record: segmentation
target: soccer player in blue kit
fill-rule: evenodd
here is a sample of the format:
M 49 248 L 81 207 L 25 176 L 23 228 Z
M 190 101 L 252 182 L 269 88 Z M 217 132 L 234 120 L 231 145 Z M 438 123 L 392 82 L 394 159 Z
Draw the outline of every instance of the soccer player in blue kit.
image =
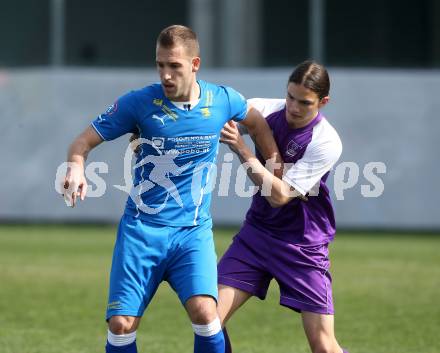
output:
M 278 151 L 270 130 L 264 118 L 255 110 L 247 110 L 246 100 L 233 89 L 209 83 L 195 78 L 200 66 L 199 47 L 196 34 L 185 26 L 175 25 L 166 28 L 159 34 L 156 47 L 156 63 L 161 82 L 129 93 L 121 97 L 76 138 L 69 148 L 68 157 L 70 164 L 64 182 L 64 198 L 73 208 L 78 198 L 85 199 L 87 184 L 84 174 L 84 166 L 88 153 L 101 142 L 115 139 L 127 133 L 137 133 L 141 137 L 135 168 L 134 183 L 119 225 L 113 256 L 106 318 L 108 323 L 107 353 L 136 353 L 136 331 L 145 310 L 161 282 L 166 280 L 176 293 L 187 311 L 195 334 L 194 353 L 224 353 L 224 338 L 216 309 L 217 291 L 217 267 L 209 209 L 211 197 L 209 191 L 210 175 L 218 150 L 220 132 L 225 123 L 232 119 L 245 125 L 265 160 L 276 156 Z

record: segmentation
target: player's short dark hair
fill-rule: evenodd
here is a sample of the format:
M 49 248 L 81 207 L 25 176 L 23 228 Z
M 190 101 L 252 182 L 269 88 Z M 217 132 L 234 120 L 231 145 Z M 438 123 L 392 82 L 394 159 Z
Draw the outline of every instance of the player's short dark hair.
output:
M 200 52 L 199 45 L 196 33 L 188 27 L 181 25 L 171 25 L 161 31 L 157 39 L 156 45 L 166 48 L 171 48 L 177 45 L 183 45 L 189 55 L 194 56 L 199 56 Z
M 289 78 L 288 83 L 293 83 L 300 84 L 316 93 L 320 99 L 329 95 L 330 87 L 330 81 L 328 73 L 325 67 L 311 60 L 306 60 L 297 66 L 292 73 Z

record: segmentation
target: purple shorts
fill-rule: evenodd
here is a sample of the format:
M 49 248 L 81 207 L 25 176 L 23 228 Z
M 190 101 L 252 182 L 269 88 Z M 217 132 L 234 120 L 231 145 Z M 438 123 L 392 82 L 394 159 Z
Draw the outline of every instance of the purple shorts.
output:
M 329 272 L 330 262 L 328 258 L 328 243 L 316 246 L 306 246 L 288 243 L 280 239 L 271 236 L 249 224 L 245 223 L 218 264 L 218 283 L 243 290 L 261 299 L 265 299 L 270 282 L 273 278 L 278 282 L 280 289 L 280 304 L 296 311 L 307 311 L 322 314 L 334 314 L 332 295 L 331 276 Z

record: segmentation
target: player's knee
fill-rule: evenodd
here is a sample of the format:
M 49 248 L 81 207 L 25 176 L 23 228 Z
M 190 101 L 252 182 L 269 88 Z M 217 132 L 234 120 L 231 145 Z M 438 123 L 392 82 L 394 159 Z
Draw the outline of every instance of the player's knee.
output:
M 134 317 L 126 316 L 113 316 L 109 319 L 108 324 L 109 329 L 113 334 L 120 335 L 130 333 L 135 331 L 136 329 L 136 321 Z
M 213 298 L 201 297 L 193 297 L 186 303 L 186 307 L 189 315 L 192 322 L 192 326 L 193 330 L 196 335 L 201 336 L 207 337 L 217 335 L 221 330 L 221 325 L 220 320 L 217 313 L 216 303 Z
M 188 313 L 193 324 L 202 325 L 206 325 L 211 323 L 218 317 L 217 312 L 217 307 L 214 299 L 210 298 L 208 299 L 204 298 L 204 299 L 195 298 L 189 300 L 187 306 Z
M 217 312 L 215 308 L 213 309 L 209 307 L 203 306 L 202 306 L 193 311 L 191 321 L 196 324 L 198 324 L 205 325 L 210 323 L 216 319 L 217 317 Z

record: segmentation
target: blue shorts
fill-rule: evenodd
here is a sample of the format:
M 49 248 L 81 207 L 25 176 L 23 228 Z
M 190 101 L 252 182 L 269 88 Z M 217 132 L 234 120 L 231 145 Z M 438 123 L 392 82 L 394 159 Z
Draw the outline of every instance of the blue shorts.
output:
M 208 295 L 217 300 L 217 258 L 214 246 L 211 221 L 198 226 L 186 227 L 180 227 L 153 225 L 133 216 L 124 214 L 119 225 L 113 256 L 110 278 L 109 298 L 106 316 L 107 320 L 113 315 L 141 316 L 153 297 L 161 281 L 167 281 L 177 294 L 183 305 L 191 297 L 195 295 Z

